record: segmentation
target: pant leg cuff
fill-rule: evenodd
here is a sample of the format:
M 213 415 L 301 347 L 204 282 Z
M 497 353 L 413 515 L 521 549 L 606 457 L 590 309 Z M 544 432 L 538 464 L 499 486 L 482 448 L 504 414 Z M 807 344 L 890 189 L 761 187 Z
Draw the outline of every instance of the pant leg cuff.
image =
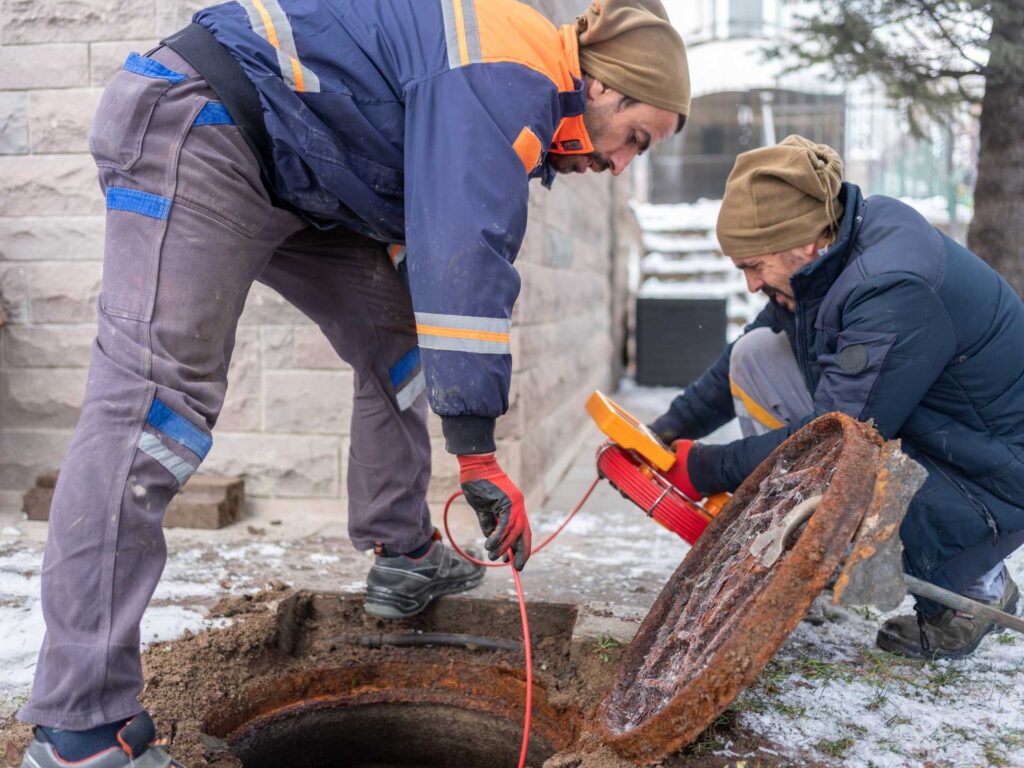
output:
M 84 730 L 131 718 L 144 711 L 144 707 L 137 701 L 133 701 L 129 704 L 111 707 L 104 710 L 94 710 L 87 712 L 72 713 L 39 709 L 26 704 L 16 714 L 16 718 L 19 722 L 66 730 Z

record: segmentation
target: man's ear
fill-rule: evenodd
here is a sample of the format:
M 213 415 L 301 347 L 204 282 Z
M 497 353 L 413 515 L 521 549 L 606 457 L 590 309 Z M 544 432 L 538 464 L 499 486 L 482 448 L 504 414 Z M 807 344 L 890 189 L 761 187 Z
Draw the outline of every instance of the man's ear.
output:
M 592 76 L 586 76 L 586 91 L 589 98 L 595 98 L 603 94 L 607 89 L 604 83 L 598 79 Z

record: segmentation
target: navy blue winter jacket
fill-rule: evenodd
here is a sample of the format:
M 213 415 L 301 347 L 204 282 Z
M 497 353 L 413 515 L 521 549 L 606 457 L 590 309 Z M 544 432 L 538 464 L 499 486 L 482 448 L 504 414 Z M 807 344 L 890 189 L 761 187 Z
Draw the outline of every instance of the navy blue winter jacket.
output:
M 793 315 L 771 304 L 747 330 L 764 325 L 787 334 L 814 402 L 814 414 L 803 422 L 723 445 L 698 444 L 690 453 L 689 468 L 697 489 L 707 493 L 734 489 L 782 441 L 816 416 L 835 410 L 874 423 L 884 439 L 901 438 L 904 451 L 928 469 L 929 479 L 914 498 L 901 531 L 910 571 L 924 578 L 968 548 L 1024 528 L 1024 304 L 1004 279 L 976 256 L 936 230 L 913 209 L 890 197 L 863 198 L 857 186 L 845 183 L 840 194 L 845 210 L 836 241 L 826 253 L 797 272 L 791 280 L 798 311 Z M 734 416 L 729 384 L 730 347 L 704 375 L 673 402 L 670 411 L 655 423 L 656 430 L 699 439 Z

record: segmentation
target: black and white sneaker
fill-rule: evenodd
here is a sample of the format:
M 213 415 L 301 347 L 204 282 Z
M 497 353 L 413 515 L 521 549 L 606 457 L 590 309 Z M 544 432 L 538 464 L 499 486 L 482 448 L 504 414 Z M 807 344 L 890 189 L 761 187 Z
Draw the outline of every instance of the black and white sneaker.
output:
M 367 578 L 367 597 L 363 608 L 369 615 L 384 619 L 399 619 L 411 617 L 423 611 L 432 600 L 439 596 L 467 591 L 479 585 L 484 575 L 484 568 L 465 560 L 440 540 L 439 534 L 435 530 L 435 537 L 428 552 L 419 558 L 412 558 L 404 555 L 392 556 L 376 556 Z
M 76 768 L 185 768 L 181 764 L 171 759 L 159 742 L 155 741 L 155 726 L 148 713 L 142 712 L 123 726 L 117 735 L 118 744 L 82 760 L 70 762 L 63 759 L 41 729 L 35 728 L 34 736 L 23 757 L 22 768 L 67 768 L 72 765 Z

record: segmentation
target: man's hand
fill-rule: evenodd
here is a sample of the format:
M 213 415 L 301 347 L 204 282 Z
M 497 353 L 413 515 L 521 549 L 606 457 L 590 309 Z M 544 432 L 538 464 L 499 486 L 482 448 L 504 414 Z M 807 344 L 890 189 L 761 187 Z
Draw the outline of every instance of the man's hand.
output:
M 690 476 L 687 464 L 690 451 L 695 442 L 690 440 L 678 440 L 671 444 L 676 456 L 676 462 L 665 474 L 666 479 L 686 496 L 694 501 L 698 501 L 705 496 L 697 491 Z
M 460 481 L 463 494 L 476 513 L 482 531 L 488 537 L 485 544 L 490 559 L 494 560 L 511 552 L 513 566 L 520 572 L 531 554 L 531 531 L 525 508 L 523 494 L 499 466 L 494 453 L 457 456 L 460 468 Z

